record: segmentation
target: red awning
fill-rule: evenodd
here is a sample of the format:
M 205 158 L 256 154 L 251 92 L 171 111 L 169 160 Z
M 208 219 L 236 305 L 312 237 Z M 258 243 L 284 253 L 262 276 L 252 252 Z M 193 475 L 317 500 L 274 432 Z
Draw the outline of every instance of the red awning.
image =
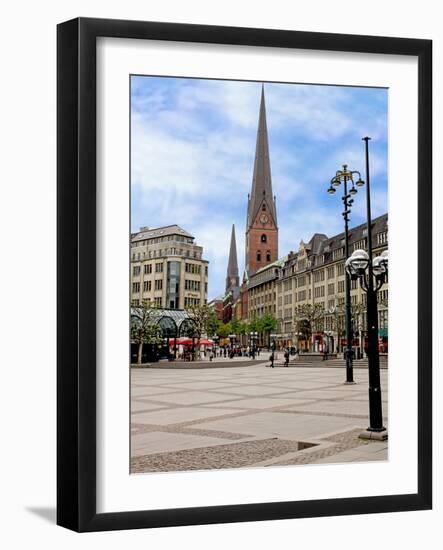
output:
M 181 337 L 176 339 L 176 344 L 179 345 L 189 345 L 189 346 L 193 344 L 193 339 L 191 338 L 185 337 Z M 194 342 L 196 346 L 200 345 L 211 346 L 213 345 L 213 341 L 208 339 L 202 338 L 200 339 L 195 339 Z M 169 341 L 169 346 L 173 346 L 174 344 L 174 338 L 170 338 Z

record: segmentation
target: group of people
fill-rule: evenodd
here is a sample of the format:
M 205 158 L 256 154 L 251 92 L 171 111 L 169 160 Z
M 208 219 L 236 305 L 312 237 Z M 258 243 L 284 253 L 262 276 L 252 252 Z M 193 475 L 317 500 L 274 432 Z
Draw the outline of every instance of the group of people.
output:
M 211 360 L 217 357 L 222 357 L 231 359 L 235 357 L 248 357 L 255 358 L 256 355 L 260 356 L 260 348 L 240 347 L 229 347 L 225 346 L 218 349 L 210 349 L 209 354 L 210 360 Z
M 284 366 L 288 367 L 291 353 L 297 358 L 298 356 L 298 350 L 296 350 L 292 352 L 290 348 L 288 347 L 284 349 Z M 270 367 L 274 369 L 275 356 L 275 352 L 273 349 L 269 358 L 270 362 Z

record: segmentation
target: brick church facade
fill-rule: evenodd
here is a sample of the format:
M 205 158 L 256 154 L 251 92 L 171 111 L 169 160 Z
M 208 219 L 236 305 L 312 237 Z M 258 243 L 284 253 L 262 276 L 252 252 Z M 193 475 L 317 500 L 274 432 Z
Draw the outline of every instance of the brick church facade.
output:
M 229 321 L 233 316 L 243 320 L 248 318 L 248 281 L 257 271 L 278 260 L 278 230 L 276 200 L 272 190 L 272 186 L 264 88 L 262 86 L 259 114 L 254 165 L 251 191 L 248 195 L 245 240 L 245 267 L 241 287 L 239 282 L 234 226 L 232 230 L 224 302 L 223 308 L 224 312 L 223 318 L 225 322 Z

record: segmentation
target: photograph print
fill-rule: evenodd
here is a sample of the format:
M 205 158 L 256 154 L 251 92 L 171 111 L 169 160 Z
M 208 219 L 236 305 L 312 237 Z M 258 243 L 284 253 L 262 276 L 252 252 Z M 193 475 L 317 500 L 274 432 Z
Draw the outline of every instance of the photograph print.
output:
M 384 88 L 130 75 L 130 172 L 131 176 L 130 289 L 130 392 L 131 414 L 130 469 L 131 474 L 326 464 L 363 463 L 388 460 L 388 350 L 388 89 Z

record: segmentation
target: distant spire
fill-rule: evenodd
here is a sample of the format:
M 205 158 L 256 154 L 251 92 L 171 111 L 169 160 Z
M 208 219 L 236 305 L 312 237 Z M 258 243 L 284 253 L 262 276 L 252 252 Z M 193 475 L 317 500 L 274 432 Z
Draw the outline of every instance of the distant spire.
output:
M 266 210 L 273 218 L 275 225 L 277 225 L 277 220 L 275 204 L 275 200 L 273 196 L 270 163 L 267 128 L 264 89 L 264 85 L 262 84 L 261 98 L 259 116 L 253 177 L 252 188 L 248 203 L 248 228 L 252 225 L 264 200 L 266 204 Z
M 229 256 L 227 271 L 226 284 L 226 291 L 239 287 L 239 277 L 237 255 L 235 228 L 234 223 L 232 226 Z

